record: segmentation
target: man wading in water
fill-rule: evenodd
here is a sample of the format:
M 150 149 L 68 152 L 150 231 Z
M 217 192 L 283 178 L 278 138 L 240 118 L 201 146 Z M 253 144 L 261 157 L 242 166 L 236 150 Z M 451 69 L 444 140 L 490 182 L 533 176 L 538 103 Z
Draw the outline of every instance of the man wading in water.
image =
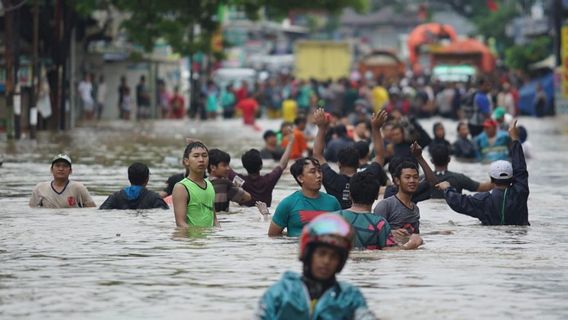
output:
M 463 195 L 457 192 L 447 181 L 440 183 L 436 186 L 439 190 L 444 190 L 444 194 L 447 204 L 455 211 L 479 219 L 483 225 L 529 225 L 527 202 L 529 193 L 528 178 L 528 173 L 521 143 L 519 140 L 519 130 L 516 126 L 516 120 L 513 125 L 509 130 L 509 135 L 512 140 L 511 152 L 512 164 L 507 161 L 499 160 L 491 163 L 490 172 L 491 181 L 495 184 L 495 188 L 489 192 L 484 192 L 473 195 Z

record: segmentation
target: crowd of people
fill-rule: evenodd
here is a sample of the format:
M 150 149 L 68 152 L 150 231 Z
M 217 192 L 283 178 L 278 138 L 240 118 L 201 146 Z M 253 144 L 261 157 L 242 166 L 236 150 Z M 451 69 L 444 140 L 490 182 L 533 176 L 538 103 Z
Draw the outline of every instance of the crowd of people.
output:
M 481 107 L 485 102 L 484 92 L 480 89 L 473 97 L 475 113 L 480 113 L 481 132 L 471 141 L 468 134 L 478 126 L 472 121 L 458 123 L 459 139 L 453 144 L 445 140 L 445 129 L 440 122 L 433 125 L 433 138 L 424 130 L 416 118 L 398 107 L 390 107 L 393 98 L 377 111 L 356 108 L 348 113 L 326 108 L 327 103 L 294 113 L 295 119 L 284 119 L 279 132 L 267 130 L 263 135 L 265 146 L 260 149 L 250 149 L 242 154 L 241 160 L 246 173 L 235 172 L 230 166 L 231 156 L 223 150 L 209 148 L 200 141 L 190 140 L 183 153 L 184 173 L 169 177 L 167 189 L 159 193 L 148 190 L 149 168 L 141 163 L 133 163 L 128 169 L 128 178 L 131 184 L 109 196 L 99 209 L 128 209 L 173 208 L 175 222 L 178 228 L 212 227 L 220 225 L 216 213 L 228 210 L 231 201 L 243 206 L 256 207 L 270 223 L 266 232 L 270 236 L 300 237 L 300 259 L 304 264 L 302 274 L 286 273 L 283 278 L 266 292 L 259 302 L 257 317 L 263 319 L 312 318 L 316 315 L 326 318 L 339 312 L 352 319 L 355 314 L 373 319 L 359 290 L 351 285 L 337 281 L 335 275 L 341 271 L 352 247 L 364 250 L 410 250 L 422 246 L 419 202 L 432 198 L 443 198 L 454 211 L 479 219 L 483 225 L 529 225 L 527 203 L 529 191 L 528 176 L 521 138 L 527 131 L 504 118 L 508 110 Z M 61 208 L 96 207 L 85 186 L 69 179 L 72 169 L 72 160 L 67 154 L 58 154 L 51 163 L 52 181 L 40 183 L 35 187 L 29 203 L 31 207 Z M 479 159 L 491 162 L 488 181 L 478 182 L 462 174 L 447 170 L 452 155 L 457 158 Z M 298 186 L 297 190 L 280 201 L 271 216 L 273 190 L 292 159 L 290 172 Z M 279 162 L 273 169 L 263 174 L 263 161 L 269 159 Z M 422 154 L 423 148 L 428 148 L 434 168 L 430 166 Z M 478 192 L 472 195 L 461 194 L 463 189 Z M 381 194 L 382 199 L 372 208 Z M 329 164 L 336 163 L 338 170 Z

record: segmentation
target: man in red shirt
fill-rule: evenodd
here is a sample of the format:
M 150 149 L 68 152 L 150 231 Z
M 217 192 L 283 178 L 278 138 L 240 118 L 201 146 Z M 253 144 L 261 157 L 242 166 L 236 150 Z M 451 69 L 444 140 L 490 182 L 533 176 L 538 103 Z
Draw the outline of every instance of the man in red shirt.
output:
M 306 125 L 307 120 L 303 117 L 299 117 L 294 120 L 295 127 L 293 133 L 294 139 L 294 143 L 291 154 L 290 158 L 293 160 L 301 158 L 304 156 L 304 152 L 308 150 L 308 146 L 304 132 Z M 284 148 L 287 146 L 288 142 L 287 138 L 284 138 L 282 142 L 282 147 Z
M 241 111 L 243 115 L 243 121 L 245 125 L 250 125 L 256 128 L 255 123 L 255 116 L 259 106 L 257 101 L 252 97 L 247 97 L 239 102 L 236 106 L 236 109 L 241 110 Z

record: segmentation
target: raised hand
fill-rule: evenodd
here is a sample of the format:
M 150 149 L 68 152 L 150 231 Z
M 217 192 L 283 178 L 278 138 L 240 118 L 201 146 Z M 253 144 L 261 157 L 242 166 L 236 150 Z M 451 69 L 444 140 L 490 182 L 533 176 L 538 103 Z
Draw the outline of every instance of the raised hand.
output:
M 320 108 L 319 108 L 315 110 L 313 114 L 314 118 L 314 123 L 319 127 L 325 127 L 329 126 L 330 122 L 329 118 L 326 115 L 324 109 Z
M 514 141 L 519 140 L 519 130 L 517 127 L 517 121 L 516 119 L 513 123 L 513 124 L 508 130 L 510 138 Z
M 410 147 L 411 154 L 416 158 L 418 158 L 422 157 L 422 147 L 415 141 Z
M 386 123 L 388 117 L 388 113 L 384 110 L 382 110 L 378 113 L 373 113 L 371 119 L 372 128 L 379 129 Z

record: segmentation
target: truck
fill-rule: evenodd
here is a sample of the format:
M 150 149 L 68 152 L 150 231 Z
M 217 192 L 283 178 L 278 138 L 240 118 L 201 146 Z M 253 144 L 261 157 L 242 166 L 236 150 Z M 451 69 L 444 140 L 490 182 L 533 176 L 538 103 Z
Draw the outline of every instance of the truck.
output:
M 312 78 L 322 81 L 330 79 L 335 80 L 345 77 L 349 77 L 352 63 L 352 53 L 351 46 L 348 42 L 328 41 L 316 41 L 307 40 L 303 41 L 298 41 L 295 46 L 294 55 L 294 65 L 295 69 L 294 74 L 297 79 L 308 80 Z

